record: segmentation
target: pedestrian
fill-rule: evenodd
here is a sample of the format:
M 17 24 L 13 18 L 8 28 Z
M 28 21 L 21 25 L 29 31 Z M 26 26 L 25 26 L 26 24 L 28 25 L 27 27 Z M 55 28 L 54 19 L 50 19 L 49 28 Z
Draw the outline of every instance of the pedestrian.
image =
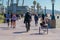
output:
M 41 18 L 40 23 L 41 21 L 40 26 L 43 27 L 45 23 L 44 19 L 45 17 L 43 13 L 41 16 Z
M 11 25 L 14 29 L 16 26 L 16 21 L 17 19 L 16 14 L 12 14 L 12 16 L 11 23 L 12 21 Z
M 48 16 L 47 13 L 44 19 L 45 23 L 48 24 Z
M 40 22 L 41 27 L 47 27 L 44 25 L 48 24 L 48 17 L 46 13 L 46 16 L 45 16 L 43 21 L 43 17 L 41 17 L 41 24 Z
M 38 22 L 38 15 L 36 13 L 34 16 L 35 26 L 37 26 Z
M 41 23 L 40 24 L 42 30 L 43 28 L 44 34 L 46 31 L 48 35 L 48 17 L 47 13 L 44 17 L 44 21 L 42 16 L 41 19 Z
M 10 16 L 9 12 L 5 14 L 6 15 L 5 20 L 6 18 L 6 22 L 9 28 Z
M 25 15 L 24 22 L 26 26 L 26 30 L 27 32 L 31 29 L 30 28 L 31 16 L 29 12 L 28 11 Z

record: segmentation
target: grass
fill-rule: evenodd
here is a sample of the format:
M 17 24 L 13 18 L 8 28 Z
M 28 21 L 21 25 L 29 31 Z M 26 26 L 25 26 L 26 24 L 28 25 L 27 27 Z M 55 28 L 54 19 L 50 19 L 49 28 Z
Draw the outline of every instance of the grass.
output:
M 0 23 L 3 23 L 4 22 L 3 18 L 4 20 L 4 16 L 2 15 L 0 15 Z
M 0 23 L 3 23 L 4 21 L 5 20 L 0 20 Z

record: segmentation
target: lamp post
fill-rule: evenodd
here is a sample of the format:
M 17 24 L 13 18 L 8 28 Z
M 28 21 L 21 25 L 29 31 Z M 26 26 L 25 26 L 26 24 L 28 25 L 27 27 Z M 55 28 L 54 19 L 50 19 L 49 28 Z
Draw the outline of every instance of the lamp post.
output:
M 54 11 L 54 4 L 55 0 L 51 0 L 52 4 L 52 15 L 51 20 L 55 20 Z
M 56 28 L 56 22 L 54 12 L 54 4 L 55 0 L 51 0 L 52 4 L 52 11 L 51 22 L 51 28 Z

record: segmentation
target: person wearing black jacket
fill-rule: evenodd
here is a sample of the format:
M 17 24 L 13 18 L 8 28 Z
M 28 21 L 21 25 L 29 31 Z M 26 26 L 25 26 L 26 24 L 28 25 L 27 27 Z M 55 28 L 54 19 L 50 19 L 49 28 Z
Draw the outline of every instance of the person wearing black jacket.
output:
M 29 12 L 28 11 L 25 15 L 24 22 L 26 26 L 26 30 L 27 32 L 31 29 L 30 28 L 31 16 Z

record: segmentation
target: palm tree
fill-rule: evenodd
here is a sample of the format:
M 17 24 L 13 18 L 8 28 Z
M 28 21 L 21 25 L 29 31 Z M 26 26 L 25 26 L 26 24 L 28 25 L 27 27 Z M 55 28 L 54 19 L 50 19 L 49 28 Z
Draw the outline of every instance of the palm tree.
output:
M 41 8 L 41 4 L 39 10 L 40 10 L 40 14 L 43 14 L 43 8 Z
M 12 9 L 11 11 L 13 14 L 13 0 L 11 0 L 11 5 Z
M 37 3 L 37 13 L 39 13 L 39 9 L 40 7 L 39 3 Z
M 19 0 L 16 0 L 17 4 L 18 7 Z
M 16 5 L 17 3 L 16 8 L 16 13 L 18 13 L 17 10 L 18 5 L 19 1 L 20 0 L 16 0 Z
M 13 2 L 13 0 L 11 0 L 11 5 Z
M 34 13 L 35 11 L 36 1 L 34 0 L 33 2 L 34 8 Z
M 34 10 L 34 6 L 31 6 L 31 11 L 33 14 Z
M 9 9 L 9 0 L 8 0 L 7 6 Z M 9 13 L 9 10 L 8 11 Z
M 34 8 L 34 6 L 31 6 L 31 10 L 35 9 Z
M 24 4 L 24 0 L 22 2 L 22 7 Z
M 8 7 L 9 5 L 9 0 L 8 1 Z
M 5 0 L 1 0 L 2 2 L 2 14 L 4 14 L 4 3 L 3 5 L 4 1 Z

